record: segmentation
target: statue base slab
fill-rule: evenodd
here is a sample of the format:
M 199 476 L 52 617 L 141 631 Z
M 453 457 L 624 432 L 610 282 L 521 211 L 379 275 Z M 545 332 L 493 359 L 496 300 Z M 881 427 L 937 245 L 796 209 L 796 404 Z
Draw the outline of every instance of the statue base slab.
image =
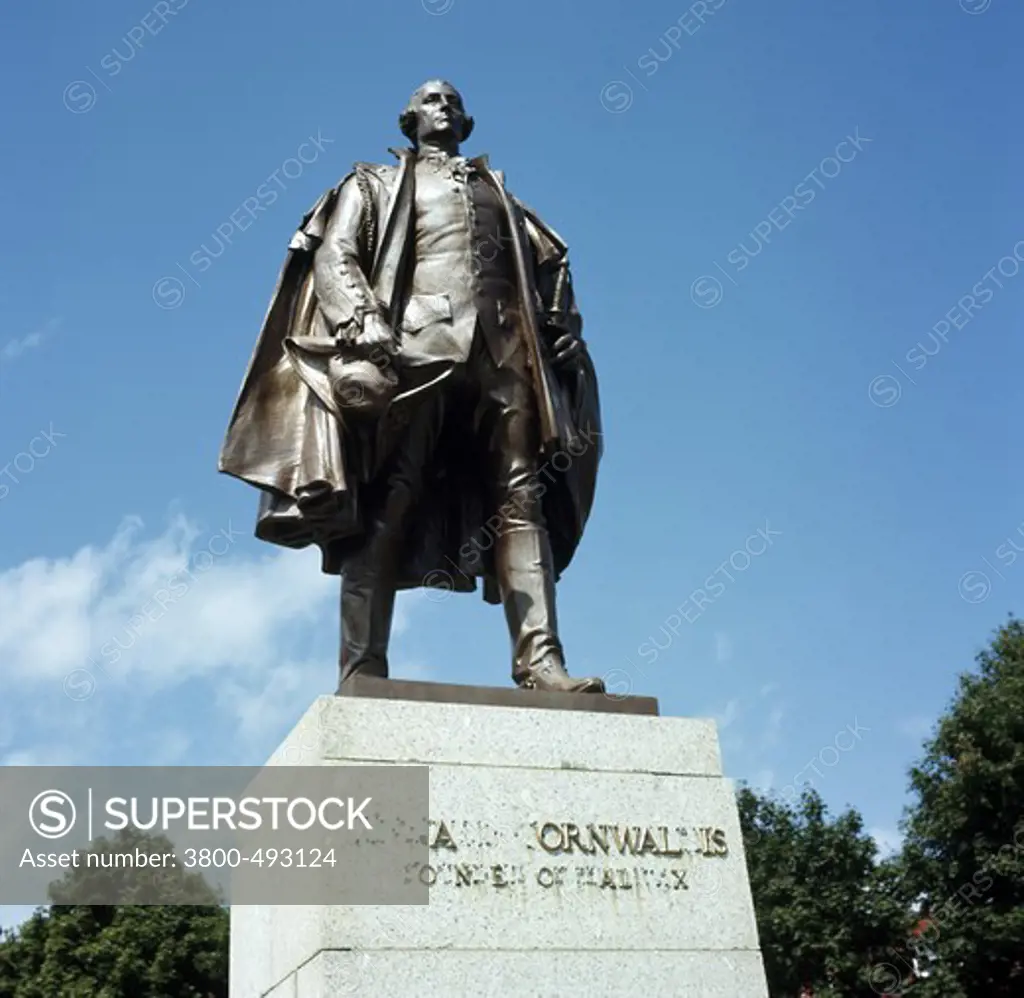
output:
M 392 679 L 357 674 L 349 678 L 339 689 L 339 695 L 365 697 L 488 706 L 527 707 L 542 709 L 572 710 L 651 715 L 658 715 L 658 701 L 653 697 L 604 695 L 589 693 L 568 694 L 510 687 L 492 687 Z
M 375 696 L 367 688 L 353 695 L 318 698 L 267 765 L 426 765 L 431 773 L 428 863 L 414 873 L 429 887 L 430 905 L 312 906 L 232 906 L 230 998 L 421 998 L 425 995 L 507 998 L 603 997 L 632 993 L 675 998 L 768 998 L 733 789 L 722 776 L 717 734 L 712 721 L 658 716 L 654 713 L 576 709 L 491 705 L 479 693 L 462 702 L 444 702 L 428 694 Z M 500 690 L 494 696 L 527 698 L 532 692 Z

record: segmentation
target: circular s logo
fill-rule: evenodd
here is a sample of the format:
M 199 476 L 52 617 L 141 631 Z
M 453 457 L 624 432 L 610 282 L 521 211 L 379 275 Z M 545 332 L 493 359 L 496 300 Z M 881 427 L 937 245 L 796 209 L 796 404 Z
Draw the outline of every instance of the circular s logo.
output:
M 609 671 L 603 677 L 606 689 L 605 697 L 614 700 L 623 700 L 631 694 L 633 687 L 630 679 L 625 670 L 616 668 Z
M 634 98 L 632 90 L 624 81 L 614 80 L 607 83 L 602 89 L 600 95 L 600 100 L 604 109 L 614 114 L 623 113 L 631 107 Z
M 162 277 L 154 285 L 152 291 L 153 300 L 161 308 L 167 310 L 176 309 L 183 303 L 185 295 L 185 287 L 182 281 L 175 277 Z
M 893 406 L 900 400 L 902 393 L 902 388 L 899 382 L 893 375 L 880 375 L 872 380 L 869 386 L 869 398 L 877 407 L 886 408 Z
M 420 584 L 426 588 L 426 598 L 432 602 L 442 602 L 450 597 L 455 589 L 455 582 L 451 574 L 441 569 L 429 571 Z
M 708 275 L 703 275 L 695 280 L 691 285 L 690 293 L 692 301 L 699 307 L 706 309 L 712 308 L 721 302 L 724 294 L 723 284 L 715 277 Z
M 976 604 L 985 601 L 991 593 L 992 585 L 990 578 L 984 573 L 979 571 L 970 571 L 963 575 L 958 584 L 958 591 L 962 599 L 969 603 Z
M 70 82 L 65 88 L 63 94 L 63 102 L 66 108 L 73 113 L 78 114 L 87 113 L 95 106 L 97 99 L 97 91 L 90 83 L 80 80 Z
M 74 802 L 68 794 L 58 790 L 47 790 L 37 795 L 29 806 L 29 820 L 34 832 L 47 839 L 58 839 L 68 834 L 74 826 L 77 814 Z
M 68 698 L 79 702 L 89 699 L 95 691 L 97 683 L 94 676 L 86 669 L 78 668 L 69 673 L 63 680 L 63 691 Z

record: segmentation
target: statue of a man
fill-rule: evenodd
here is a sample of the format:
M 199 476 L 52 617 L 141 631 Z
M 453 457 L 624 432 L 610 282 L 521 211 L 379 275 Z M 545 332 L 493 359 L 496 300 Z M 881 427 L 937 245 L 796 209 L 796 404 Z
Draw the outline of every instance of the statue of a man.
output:
M 228 430 L 219 469 L 262 490 L 255 536 L 288 547 L 320 546 L 323 572 L 341 575 L 342 642 L 339 693 L 350 675 L 388 675 L 387 654 L 396 590 L 421 586 L 472 592 L 481 578 L 486 601 L 503 604 L 512 642 L 512 678 L 520 687 L 563 692 L 602 692 L 600 678 L 574 679 L 567 673 L 556 621 L 555 582 L 574 554 L 590 511 L 602 446 L 596 377 L 580 333 L 582 322 L 573 298 L 565 242 L 505 188 L 503 176 L 482 156 L 466 160 L 458 149 L 474 128 L 458 91 L 445 81 L 429 81 L 417 89 L 398 123 L 413 148 L 394 151 L 398 165 L 359 164 L 308 213 L 292 242 Z

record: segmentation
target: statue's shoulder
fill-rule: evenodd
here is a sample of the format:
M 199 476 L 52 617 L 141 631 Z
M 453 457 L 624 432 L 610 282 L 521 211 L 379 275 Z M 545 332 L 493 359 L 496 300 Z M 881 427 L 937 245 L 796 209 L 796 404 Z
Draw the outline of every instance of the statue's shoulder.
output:
M 398 169 L 397 165 L 366 162 L 361 161 L 354 164 L 353 171 L 356 175 L 375 179 L 387 185 L 391 184 L 397 175 Z
M 352 168 L 332 187 L 332 193 L 337 194 L 350 182 L 362 185 L 368 180 L 379 182 L 386 186 L 391 186 L 397 173 L 397 166 L 360 161 L 353 164 Z

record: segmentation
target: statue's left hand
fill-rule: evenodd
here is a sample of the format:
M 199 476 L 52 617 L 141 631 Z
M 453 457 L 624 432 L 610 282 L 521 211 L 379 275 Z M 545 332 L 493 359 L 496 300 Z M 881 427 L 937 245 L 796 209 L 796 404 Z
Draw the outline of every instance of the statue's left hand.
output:
M 571 333 L 565 333 L 554 342 L 554 355 L 551 362 L 556 366 L 561 367 L 570 364 L 580 356 L 584 349 L 583 342 L 579 337 Z
M 551 344 L 551 363 L 557 367 L 564 367 L 578 359 L 585 349 L 584 341 L 578 334 L 563 323 L 548 320 L 547 330 Z

